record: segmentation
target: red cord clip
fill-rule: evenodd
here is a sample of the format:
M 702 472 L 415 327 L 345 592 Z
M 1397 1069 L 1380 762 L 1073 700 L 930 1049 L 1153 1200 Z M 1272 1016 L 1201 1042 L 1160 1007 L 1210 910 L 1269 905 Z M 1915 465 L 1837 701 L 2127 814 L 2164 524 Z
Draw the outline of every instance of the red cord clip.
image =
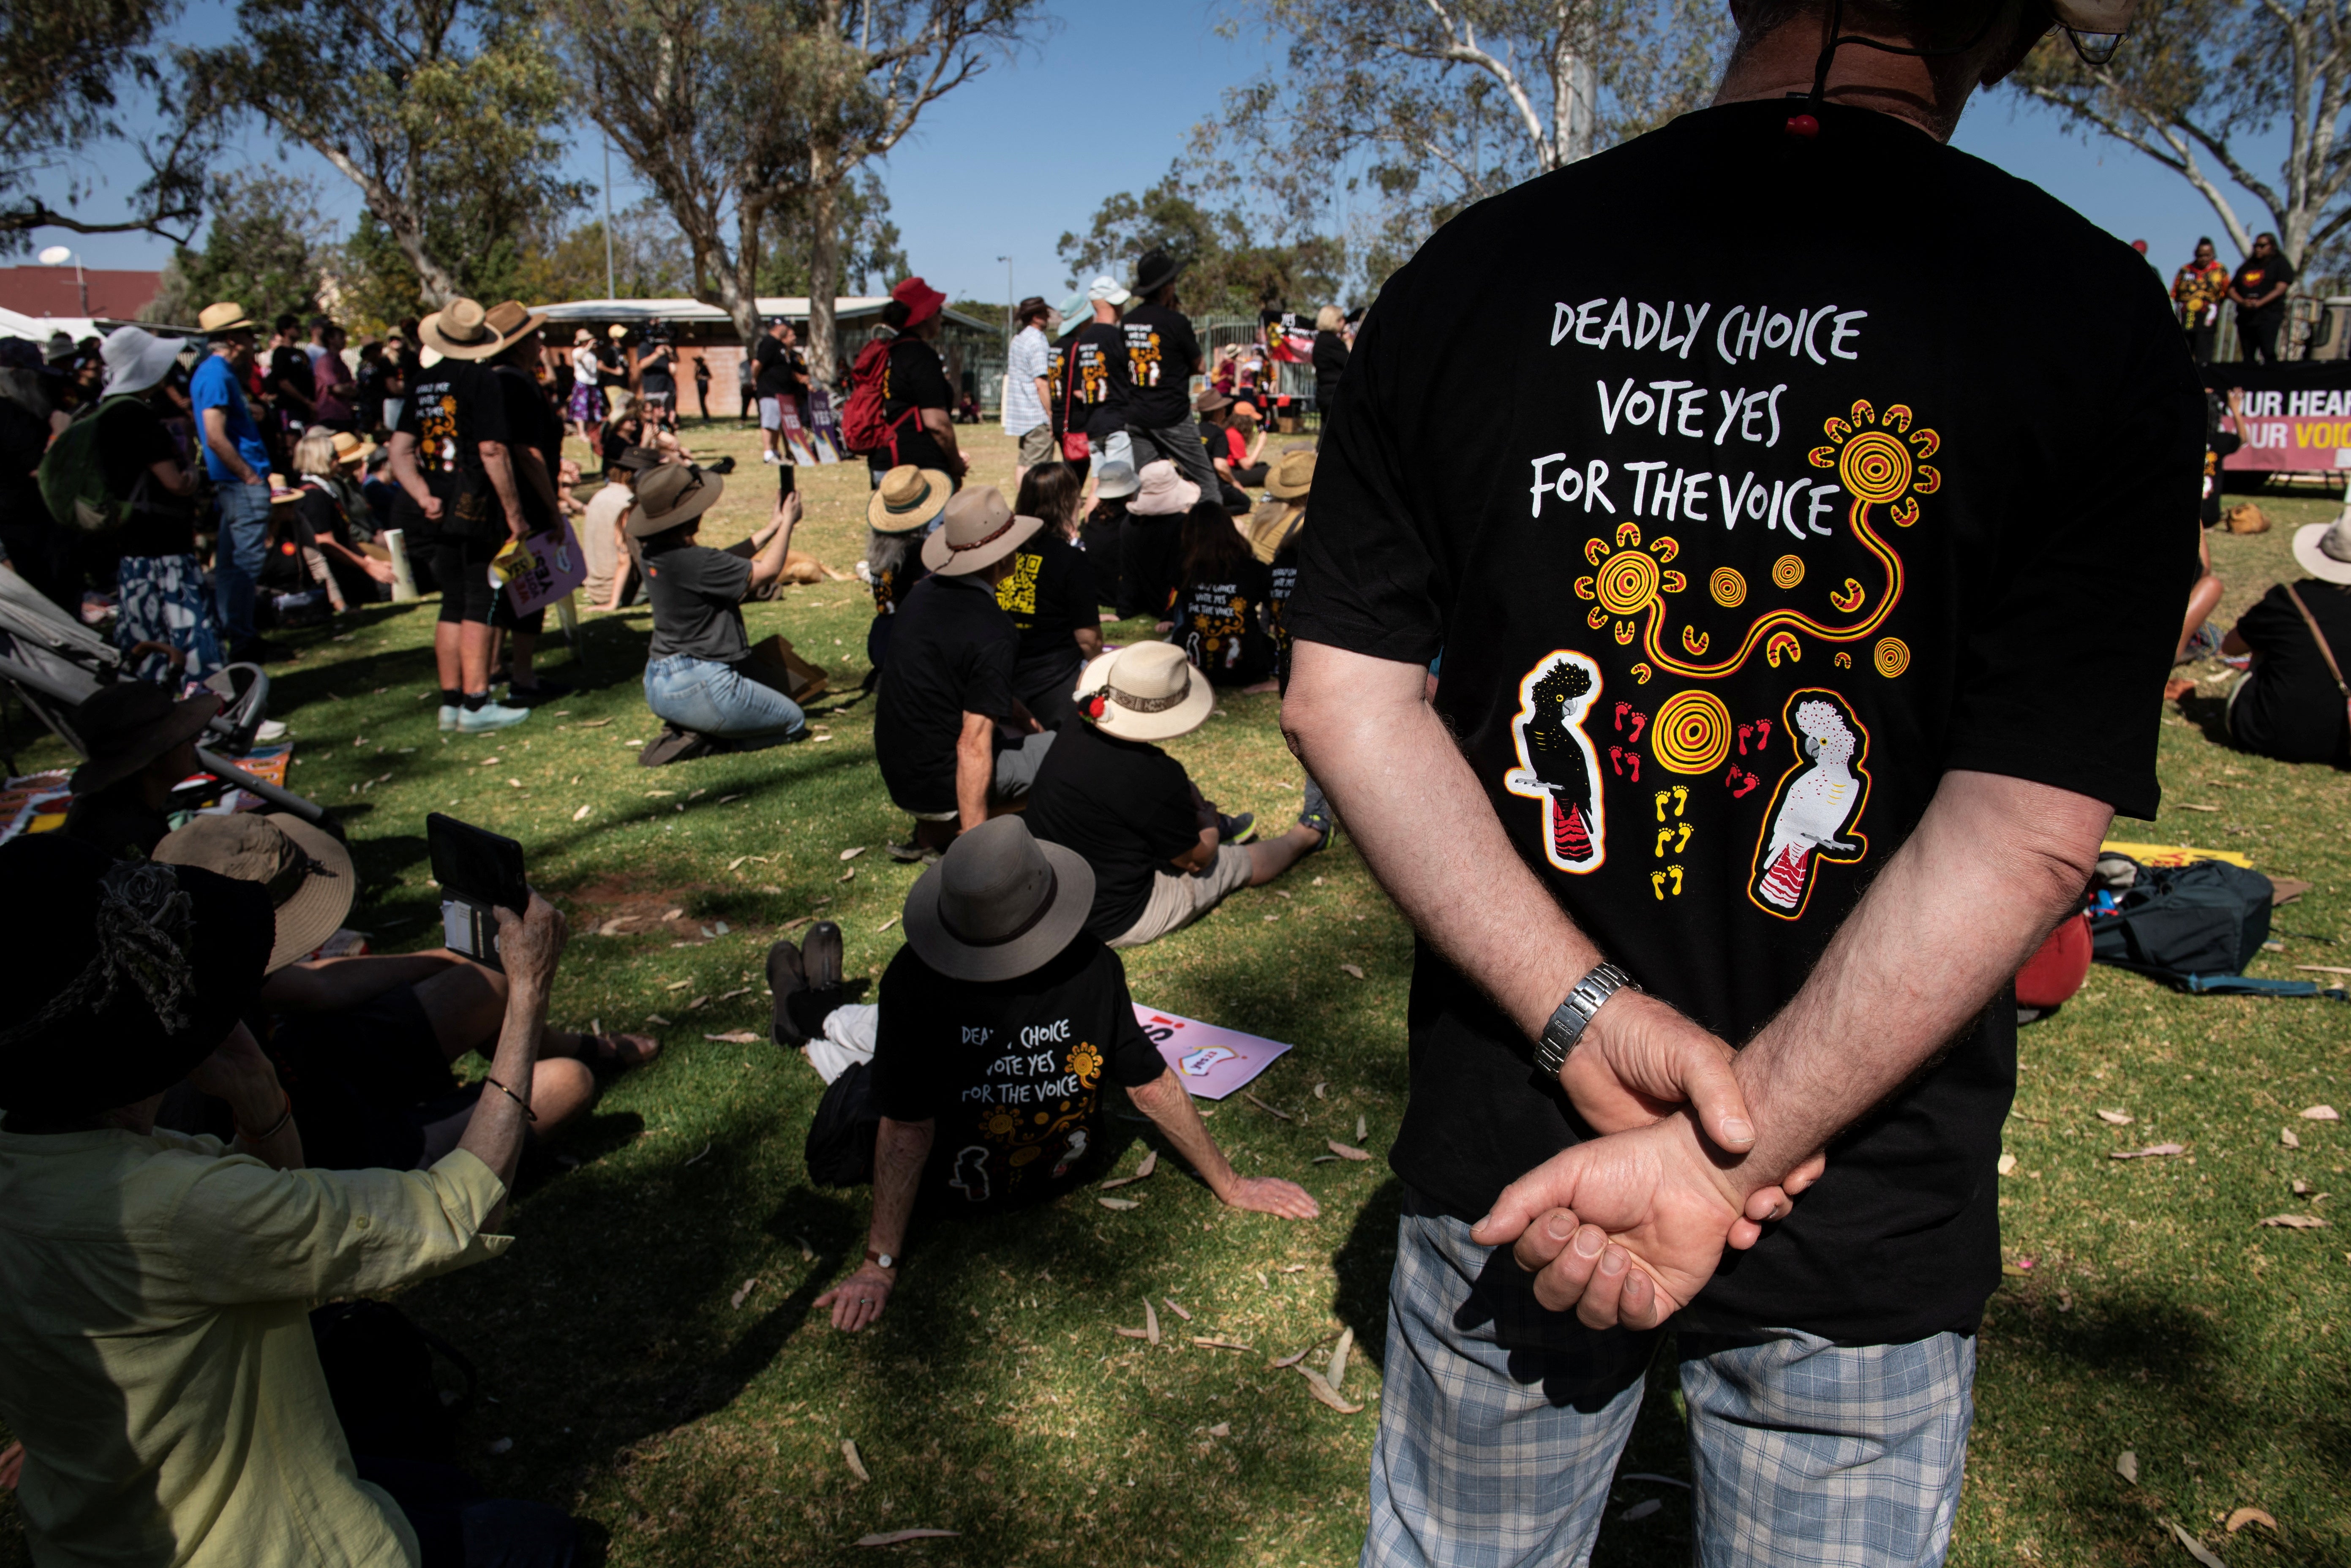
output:
M 1789 117 L 1783 129 L 1788 135 L 1807 140 L 1816 138 L 1820 131 L 1819 121 L 1812 114 L 1801 112 Z

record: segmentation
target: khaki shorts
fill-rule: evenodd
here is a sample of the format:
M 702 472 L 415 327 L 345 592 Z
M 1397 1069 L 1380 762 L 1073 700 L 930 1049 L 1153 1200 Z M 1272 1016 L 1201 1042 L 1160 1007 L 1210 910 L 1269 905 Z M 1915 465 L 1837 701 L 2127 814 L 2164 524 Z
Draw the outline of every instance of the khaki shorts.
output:
M 1022 466 L 1037 466 L 1055 460 L 1058 455 L 1057 446 L 1050 423 L 1033 428 L 1019 436 L 1018 463 Z
M 1156 872 L 1150 900 L 1132 928 L 1107 943 L 1113 949 L 1144 945 L 1176 932 L 1206 915 L 1233 894 L 1249 884 L 1252 861 L 1248 848 L 1234 844 L 1220 845 L 1216 860 L 1200 874 L 1180 874 L 1165 871 Z

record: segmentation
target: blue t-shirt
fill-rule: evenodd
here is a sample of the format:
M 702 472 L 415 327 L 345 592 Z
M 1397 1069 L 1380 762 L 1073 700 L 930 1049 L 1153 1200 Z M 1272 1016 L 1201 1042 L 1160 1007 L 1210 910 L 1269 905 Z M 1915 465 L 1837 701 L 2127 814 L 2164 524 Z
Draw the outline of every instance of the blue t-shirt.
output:
M 243 459 L 256 473 L 267 474 L 270 461 L 259 430 L 249 411 L 242 389 L 227 359 L 216 354 L 207 356 L 192 375 L 188 392 L 194 409 L 208 473 L 215 482 L 233 483 L 240 479 L 202 439 L 204 411 L 214 406 L 225 409 L 226 434 Z

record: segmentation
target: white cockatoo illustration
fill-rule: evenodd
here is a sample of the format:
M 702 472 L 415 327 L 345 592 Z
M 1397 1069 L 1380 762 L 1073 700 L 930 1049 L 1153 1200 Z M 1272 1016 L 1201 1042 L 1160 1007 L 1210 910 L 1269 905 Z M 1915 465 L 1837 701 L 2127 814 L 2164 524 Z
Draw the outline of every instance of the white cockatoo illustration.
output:
M 1859 806 L 1863 784 L 1851 768 L 1859 743 L 1836 706 L 1823 700 L 1812 700 L 1799 704 L 1793 715 L 1801 748 L 1810 764 L 1788 781 L 1760 860 L 1756 896 L 1777 909 L 1793 911 L 1801 906 L 1813 852 L 1822 850 L 1849 853 L 1858 847 L 1839 838 Z

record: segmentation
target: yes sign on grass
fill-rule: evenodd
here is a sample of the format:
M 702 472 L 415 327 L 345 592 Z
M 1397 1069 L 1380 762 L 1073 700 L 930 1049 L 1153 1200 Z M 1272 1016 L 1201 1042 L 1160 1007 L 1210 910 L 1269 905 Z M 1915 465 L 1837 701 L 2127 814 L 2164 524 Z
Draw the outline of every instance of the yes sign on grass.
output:
M 1190 1094 L 1219 1101 L 1246 1086 L 1291 1047 L 1288 1044 L 1152 1009 L 1134 1003 L 1135 1017 L 1171 1069 L 1180 1076 Z

